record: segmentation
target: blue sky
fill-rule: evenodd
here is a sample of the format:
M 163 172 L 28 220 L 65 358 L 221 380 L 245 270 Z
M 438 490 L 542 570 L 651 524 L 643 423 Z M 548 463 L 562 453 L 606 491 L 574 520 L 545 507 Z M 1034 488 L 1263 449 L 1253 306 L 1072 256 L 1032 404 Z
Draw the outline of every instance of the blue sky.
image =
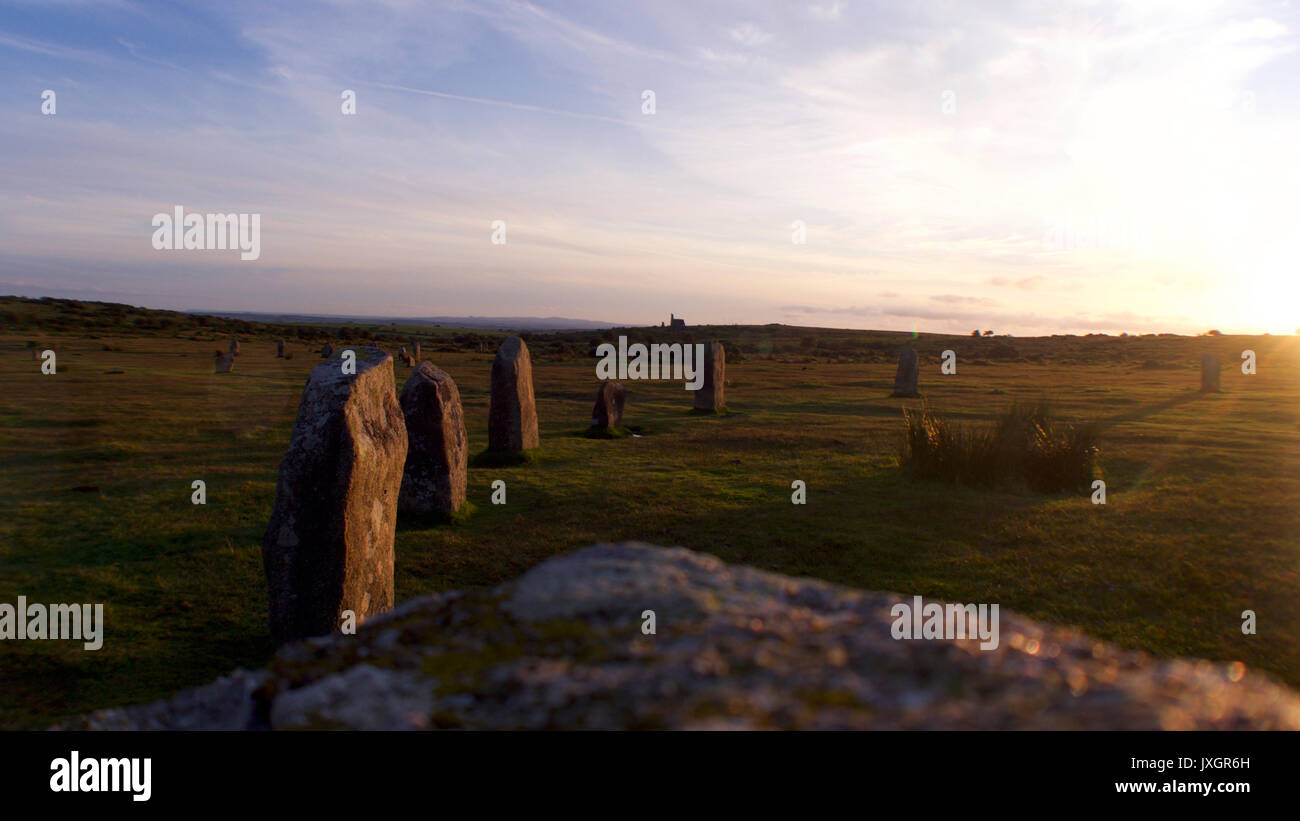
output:
M 1157 331 L 1289 332 L 1300 326 L 1300 162 L 1300 63 L 1295 2 L 995 3 L 735 2 L 211 3 L 41 1 L 0 4 L 0 292 L 124 301 L 153 307 L 411 315 L 555 315 L 648 324 L 675 312 L 693 322 L 782 323 L 963 332 L 979 327 L 1014 333 Z M 261 258 L 244 262 L 232 251 L 155 251 L 150 219 L 179 205 L 192 212 L 261 213 Z M 357 114 L 341 114 L 342 90 L 356 90 Z M 43 90 L 56 91 L 57 114 L 41 114 Z M 506 244 L 491 243 L 493 220 L 506 221 Z M 655 91 L 655 113 L 642 113 L 642 91 Z M 806 243 L 792 243 L 796 220 L 806 227 Z

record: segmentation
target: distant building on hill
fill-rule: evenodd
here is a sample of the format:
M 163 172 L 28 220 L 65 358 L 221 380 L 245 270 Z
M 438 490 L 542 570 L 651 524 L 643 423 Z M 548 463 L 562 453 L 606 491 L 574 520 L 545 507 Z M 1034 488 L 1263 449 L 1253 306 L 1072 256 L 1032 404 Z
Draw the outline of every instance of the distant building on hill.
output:
M 675 328 L 685 328 L 686 324 L 684 319 L 675 317 L 675 315 L 670 314 L 670 327 Z

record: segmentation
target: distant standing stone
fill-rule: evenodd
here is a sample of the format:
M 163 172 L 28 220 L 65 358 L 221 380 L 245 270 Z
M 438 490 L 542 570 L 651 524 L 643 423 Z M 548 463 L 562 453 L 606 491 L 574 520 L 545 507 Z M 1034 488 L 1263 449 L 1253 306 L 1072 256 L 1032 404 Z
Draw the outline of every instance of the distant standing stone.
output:
M 403 386 L 399 402 L 404 416 L 409 444 L 399 498 L 399 509 L 425 513 L 431 512 L 450 513 L 459 510 L 466 500 L 468 448 L 462 404 L 458 389 L 450 375 L 428 362 L 422 362 L 411 374 Z
M 620 424 L 624 409 L 626 392 L 624 387 L 621 383 L 614 381 L 603 381 L 598 389 L 591 422 L 592 426 L 604 428 L 615 428 Z
M 908 348 L 900 352 L 894 387 L 892 396 L 899 397 L 914 397 L 919 396 L 918 385 L 918 359 L 917 352 L 913 349 Z
M 328 358 L 332 356 L 333 352 L 333 348 L 329 343 L 325 343 L 321 350 L 321 358 Z
M 338 627 L 346 610 L 354 612 L 357 623 L 392 608 L 394 599 L 393 575 L 396 510 L 408 440 L 397 396 L 391 357 L 375 348 L 359 349 L 355 374 L 345 374 L 337 361 L 322 363 L 313 368 L 305 387 L 288 449 L 280 465 L 274 507 L 262 541 L 263 563 L 268 582 L 270 631 L 276 644 L 328 633 Z
M 413 341 L 410 347 L 411 353 L 413 358 L 417 363 L 421 361 L 421 347 L 419 341 Z
M 399 350 L 399 359 L 409 367 L 414 367 L 415 361 L 413 357 L 409 354 L 407 349 L 405 346 L 401 346 Z
M 703 368 L 703 378 L 701 386 L 695 393 L 694 409 L 705 411 L 717 411 L 725 409 L 725 350 L 723 344 L 715 341 L 704 346 L 704 362 L 698 365 Z
M 492 364 L 491 375 L 489 421 L 489 450 L 511 453 L 538 447 L 540 443 L 529 352 L 523 340 L 516 335 L 506 339 L 499 348 Z
M 286 343 L 282 340 L 278 340 L 276 343 L 276 358 L 283 358 L 285 354 Z
M 1220 374 L 1220 361 L 1217 355 L 1204 354 L 1201 361 L 1201 392 L 1221 392 Z
M 215 353 L 214 368 L 214 372 L 221 373 L 232 372 L 234 365 L 234 353 L 222 353 L 219 351 Z
M 240 342 L 236 339 L 232 339 L 230 343 L 229 352 L 232 356 L 238 356 L 240 352 Z

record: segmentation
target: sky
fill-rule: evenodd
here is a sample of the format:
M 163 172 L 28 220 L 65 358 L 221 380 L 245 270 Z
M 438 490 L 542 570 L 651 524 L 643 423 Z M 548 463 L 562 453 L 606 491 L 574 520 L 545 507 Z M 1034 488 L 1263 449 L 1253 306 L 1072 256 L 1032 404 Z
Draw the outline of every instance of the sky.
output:
M 977 328 L 1019 335 L 1092 332 L 1291 333 L 1300 328 L 1300 17 L 1296 2 L 859 2 L 855 0 L 564 2 L 169 3 L 165 2 L 0 1 L 0 293 L 118 301 L 158 308 L 381 315 L 557 316 L 644 325 L 683 315 L 689 323 L 768 323 L 965 333 Z M 260 214 L 260 256 L 244 261 L 236 250 L 155 250 L 153 216 L 184 212 Z M 355 114 L 344 114 L 344 91 L 355 92 Z M 55 113 L 43 113 L 45 91 L 54 91 Z

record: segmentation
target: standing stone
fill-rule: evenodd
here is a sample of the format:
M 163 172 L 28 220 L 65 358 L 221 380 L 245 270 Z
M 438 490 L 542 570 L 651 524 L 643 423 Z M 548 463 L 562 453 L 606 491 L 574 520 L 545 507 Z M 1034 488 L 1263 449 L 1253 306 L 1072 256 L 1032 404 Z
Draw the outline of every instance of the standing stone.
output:
M 893 397 L 914 397 L 919 396 L 918 385 L 918 356 L 915 350 L 908 348 L 900 352 L 893 393 Z
M 280 465 L 274 508 L 262 541 L 263 563 L 268 582 L 270 631 L 276 644 L 331 632 L 339 626 L 346 610 L 353 611 L 357 623 L 392 608 L 394 599 L 393 574 L 396 509 L 408 444 L 404 421 L 397 398 L 391 357 L 375 348 L 359 349 L 355 374 L 344 374 L 338 362 L 321 363 L 312 370 L 304 390 L 289 447 Z
M 240 352 L 240 342 L 236 339 L 232 339 L 230 343 L 229 352 L 232 356 L 238 356 Z
M 321 358 L 328 358 L 332 356 L 333 352 L 332 345 L 327 342 L 323 346 L 321 350 Z
M 282 340 L 277 340 L 276 345 L 276 358 L 283 358 L 285 354 L 286 343 Z
M 723 344 L 717 341 L 704 345 L 704 363 L 697 363 L 697 367 L 703 367 L 703 379 L 700 388 L 695 392 L 694 405 L 695 410 L 716 412 L 725 409 L 725 350 Z
M 421 347 L 419 341 L 412 341 L 410 348 L 413 360 L 416 362 L 421 362 Z
M 224 353 L 217 351 L 214 355 L 214 372 L 219 373 L 233 372 L 234 360 L 234 353 Z
M 489 450 L 513 453 L 538 447 L 540 443 L 533 387 L 530 356 L 525 342 L 517 335 L 506 339 L 499 348 L 492 364 L 491 375 L 489 421 Z
M 399 348 L 399 358 L 403 363 L 409 367 L 414 367 L 415 363 L 415 360 L 404 345 Z
M 459 510 L 466 500 L 468 448 L 462 405 L 458 389 L 450 375 L 428 362 L 422 362 L 411 374 L 404 384 L 399 401 L 404 417 L 409 443 L 398 503 L 399 509 L 425 513 L 450 513 Z
M 1221 392 L 1220 373 L 1220 361 L 1217 355 L 1204 354 L 1201 361 L 1201 392 Z
M 626 392 L 624 387 L 621 383 L 614 381 L 602 381 L 597 393 L 591 421 L 592 426 L 602 428 L 615 428 L 620 424 L 624 409 Z

